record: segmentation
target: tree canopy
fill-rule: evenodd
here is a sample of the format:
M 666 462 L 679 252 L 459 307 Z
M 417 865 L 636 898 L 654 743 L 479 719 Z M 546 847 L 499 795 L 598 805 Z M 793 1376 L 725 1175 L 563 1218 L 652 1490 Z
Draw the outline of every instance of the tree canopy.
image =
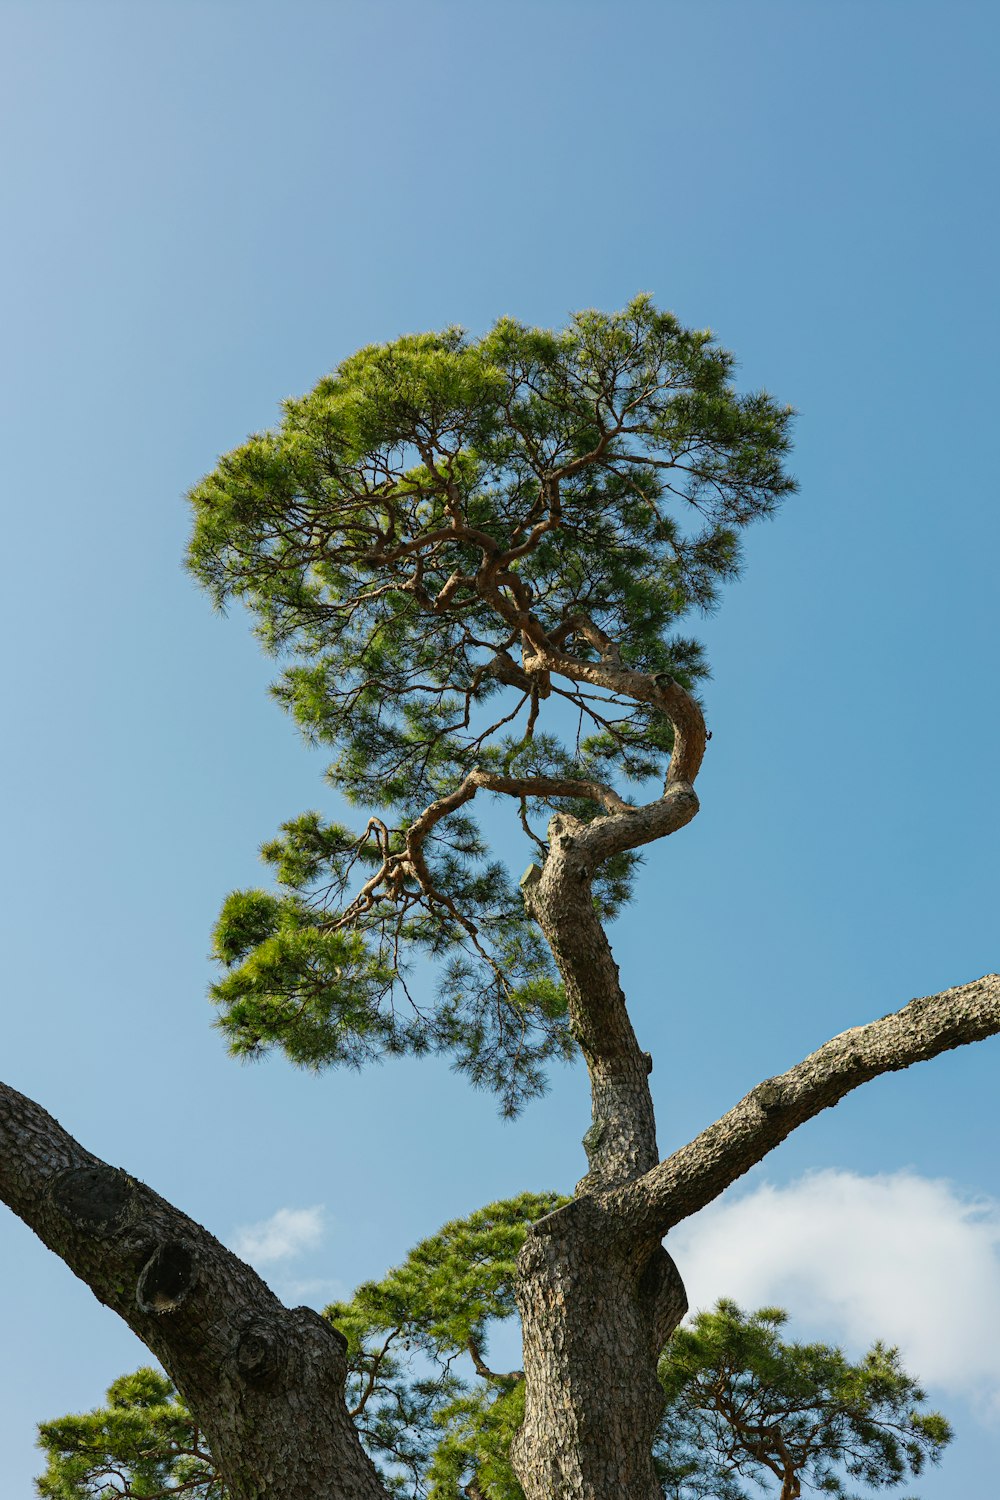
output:
M 764 1308 L 747 1315 L 731 1300 L 721 1300 L 713 1311 L 704 1311 L 676 1331 L 661 1360 L 660 1376 L 667 1399 L 656 1448 L 665 1494 L 673 1500 L 749 1500 L 759 1485 L 766 1489 L 779 1482 L 781 1500 L 797 1500 L 804 1486 L 847 1500 L 859 1500 L 855 1482 L 865 1491 L 894 1487 L 938 1460 L 953 1432 L 940 1413 L 920 1410 L 926 1394 L 901 1365 L 898 1351 L 877 1341 L 859 1362 L 851 1363 L 840 1349 L 821 1343 L 785 1343 L 780 1335 L 789 1315 L 780 1308 Z
M 247 1055 L 276 1044 L 300 1064 L 361 1063 L 390 1051 L 441 1049 L 477 1082 L 496 1089 L 509 1113 L 543 1085 L 545 1060 L 572 1051 L 561 978 L 504 862 L 491 855 L 470 805 L 479 791 L 512 801 L 532 858 L 545 858 L 545 817 L 561 808 L 584 820 L 625 807 L 628 792 L 664 775 L 693 779 L 705 740 L 699 714 L 684 755 L 678 754 L 676 708 L 708 671 L 701 646 L 678 629 L 692 611 L 710 609 L 740 564 L 740 531 L 771 512 L 795 486 L 783 468 L 791 412 L 764 393 L 736 393 L 732 358 L 706 331 L 690 331 L 640 296 L 619 314 L 580 313 L 559 333 L 504 319 L 479 340 L 453 329 L 361 349 L 303 398 L 285 402 L 282 424 L 230 452 L 190 494 L 195 518 L 188 565 L 221 606 L 238 599 L 253 612 L 263 644 L 284 663 L 274 691 L 310 739 L 333 749 L 329 783 L 369 816 L 351 830 L 312 811 L 291 819 L 263 849 L 280 891 L 238 891 L 223 905 L 214 945 L 225 972 L 213 990 L 232 1050 Z M 601 863 L 593 889 L 604 916 L 627 898 L 634 853 L 623 849 Z M 435 1003 L 406 982 L 414 957 L 430 958 L 439 970 Z

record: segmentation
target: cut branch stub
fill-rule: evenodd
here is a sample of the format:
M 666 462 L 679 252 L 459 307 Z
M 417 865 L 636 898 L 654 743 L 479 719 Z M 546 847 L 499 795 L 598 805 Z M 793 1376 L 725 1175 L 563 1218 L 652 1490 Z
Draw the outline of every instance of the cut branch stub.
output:
M 116 1233 L 126 1223 L 134 1195 L 133 1180 L 121 1170 L 105 1166 L 66 1169 L 56 1177 L 50 1187 L 51 1200 L 56 1209 L 80 1229 L 94 1236 L 103 1237 Z
M 752 1090 L 749 1097 L 760 1107 L 764 1114 L 768 1115 L 779 1109 L 784 1101 L 784 1091 L 780 1082 L 775 1077 L 763 1081 Z
M 346 1355 L 349 1347 L 349 1341 L 341 1329 L 321 1316 L 320 1321 L 325 1329 L 333 1338 L 342 1354 Z M 311 1314 L 315 1315 L 315 1309 L 307 1307 L 296 1308 L 296 1313 L 306 1315 Z
M 156 1249 L 141 1271 L 137 1286 L 136 1297 L 137 1305 L 142 1312 L 161 1314 L 174 1311 L 185 1301 L 196 1281 L 196 1257 L 192 1245 L 184 1240 L 166 1241 Z
M 285 1310 L 259 1276 L 202 1228 L 133 1177 L 91 1156 L 39 1105 L 0 1082 L 0 1196 L 107 1306 L 120 1315 L 160 1362 L 195 1416 L 233 1500 L 388 1500 L 342 1401 L 346 1367 L 343 1338 L 312 1309 Z M 277 1392 L 254 1390 L 280 1368 Z
M 638 1282 L 637 1296 L 648 1304 L 652 1338 L 652 1357 L 657 1358 L 670 1336 L 679 1325 L 688 1311 L 689 1303 L 683 1279 L 672 1257 L 662 1245 L 656 1245 L 650 1254 Z

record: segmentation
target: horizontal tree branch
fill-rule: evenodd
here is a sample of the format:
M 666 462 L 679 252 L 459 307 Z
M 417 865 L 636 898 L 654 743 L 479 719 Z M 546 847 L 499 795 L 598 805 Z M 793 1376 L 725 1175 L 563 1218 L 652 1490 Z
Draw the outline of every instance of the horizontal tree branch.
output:
M 759 1084 L 732 1109 L 688 1144 L 639 1178 L 604 1198 L 605 1210 L 618 1219 L 625 1234 L 640 1241 L 660 1238 L 672 1227 L 704 1207 L 764 1157 L 800 1125 L 836 1103 L 855 1088 L 883 1074 L 898 1071 L 947 1051 L 1000 1033 L 1000 975 L 989 974 L 973 982 L 911 1001 L 897 1012 L 839 1034 L 788 1071 Z
M 699 809 L 699 801 L 692 785 L 677 780 L 669 782 L 663 795 L 646 804 L 623 806 L 586 824 L 565 814 L 556 814 L 550 826 L 550 838 L 554 839 L 558 829 L 565 840 L 571 839 L 579 858 L 592 873 L 606 860 L 617 854 L 640 847 L 678 831 L 695 817 Z
M 337 928 L 347 927 L 384 898 L 398 899 L 402 879 L 408 876 L 415 878 L 425 896 L 448 909 L 456 920 L 474 939 L 478 929 L 464 916 L 449 895 L 434 884 L 423 850 L 427 838 L 437 824 L 474 798 L 479 790 L 511 796 L 523 802 L 529 797 L 591 800 L 606 808 L 609 815 L 600 821 L 605 832 L 593 841 L 595 863 L 622 848 L 630 848 L 673 830 L 697 811 L 696 798 L 690 811 L 677 787 L 670 788 L 670 795 L 644 808 L 633 808 L 611 787 L 595 780 L 537 775 L 515 777 L 476 769 L 472 770 L 455 789 L 428 805 L 405 831 L 405 848 L 389 853 L 387 829 L 380 819 L 370 818 L 363 839 L 375 830 L 383 853 L 382 863 L 333 925 Z M 625 825 L 613 821 L 615 813 L 625 815 Z M 572 819 L 573 827 L 587 827 L 577 819 Z M 648 825 L 658 831 L 644 833 Z

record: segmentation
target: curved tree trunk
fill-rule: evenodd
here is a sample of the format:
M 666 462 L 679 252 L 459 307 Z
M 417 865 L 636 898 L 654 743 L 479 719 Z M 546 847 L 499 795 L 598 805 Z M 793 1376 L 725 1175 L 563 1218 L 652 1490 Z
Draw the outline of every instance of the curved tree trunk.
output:
M 659 1241 L 669 1228 L 712 1200 L 799 1125 L 867 1080 L 1000 1031 L 1000 981 L 994 976 L 908 1004 L 902 1011 L 836 1037 L 780 1078 L 769 1079 L 689 1145 L 658 1166 L 648 1058 L 641 1050 L 630 1022 L 610 947 L 593 903 L 591 885 L 596 868 L 609 851 L 637 845 L 685 824 L 698 808 L 691 787 L 675 782 L 658 804 L 582 823 L 560 814 L 549 825 L 549 857 L 523 883 L 525 902 L 546 935 L 566 986 L 572 1027 L 587 1063 L 592 1089 L 592 1126 L 585 1139 L 590 1167 L 572 1204 L 532 1226 L 519 1260 L 518 1298 L 523 1327 L 527 1415 L 511 1456 L 529 1500 L 663 1500 L 650 1453 L 664 1399 L 657 1378 L 658 1356 L 687 1309 L 682 1281 Z
M 549 823 L 549 852 L 543 868 L 523 885 L 526 904 L 545 934 L 565 983 L 572 1029 L 585 1058 L 591 1083 L 592 1124 L 584 1140 L 590 1166 L 572 1203 L 532 1226 L 518 1261 L 518 1297 L 523 1333 L 527 1414 L 511 1455 L 528 1500 L 663 1500 L 653 1467 L 652 1447 L 664 1400 L 656 1371 L 661 1350 L 687 1309 L 681 1276 L 655 1234 L 637 1237 L 603 1207 L 608 1194 L 647 1174 L 657 1163 L 654 1111 L 649 1085 L 651 1059 L 640 1048 L 629 1018 L 617 966 L 593 900 L 591 880 L 612 836 L 627 846 L 643 842 L 652 822 L 663 832 L 685 825 L 698 808 L 692 789 L 681 784 L 648 809 L 631 809 L 588 825 L 560 814 Z

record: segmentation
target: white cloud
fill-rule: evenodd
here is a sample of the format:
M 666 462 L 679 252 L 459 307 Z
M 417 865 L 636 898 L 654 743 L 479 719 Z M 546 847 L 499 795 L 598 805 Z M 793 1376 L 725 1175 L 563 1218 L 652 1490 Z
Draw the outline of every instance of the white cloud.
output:
M 1000 1416 L 1000 1202 L 964 1197 L 951 1183 L 906 1172 L 867 1177 L 845 1171 L 827 1170 L 809 1174 L 782 1188 L 764 1183 L 736 1199 L 719 1201 L 673 1232 L 668 1243 L 684 1276 L 692 1309 L 710 1307 L 721 1296 L 729 1296 L 746 1308 L 777 1304 L 787 1309 L 800 1335 L 842 1344 L 856 1356 L 877 1337 L 900 1347 L 906 1367 L 926 1384 L 970 1399 L 983 1415 Z
M 274 1289 L 284 1303 L 289 1306 L 305 1304 L 320 1310 L 333 1301 L 346 1301 L 350 1299 L 351 1289 L 340 1279 L 329 1277 L 312 1277 L 300 1279 L 280 1279 L 275 1282 Z
M 324 1235 L 324 1210 L 321 1205 L 303 1209 L 280 1208 L 268 1219 L 240 1228 L 235 1232 L 232 1243 L 234 1252 L 257 1268 L 294 1257 L 318 1247 Z

